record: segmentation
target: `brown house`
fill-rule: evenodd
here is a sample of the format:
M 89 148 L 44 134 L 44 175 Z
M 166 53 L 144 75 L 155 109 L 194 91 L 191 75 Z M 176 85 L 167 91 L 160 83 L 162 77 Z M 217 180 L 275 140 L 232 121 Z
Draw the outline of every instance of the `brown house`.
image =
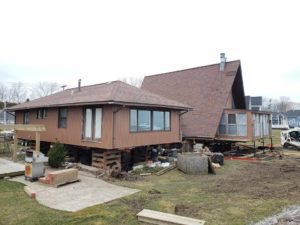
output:
M 140 146 L 154 145 L 179 142 L 181 141 L 180 115 L 192 108 L 186 105 L 129 85 L 119 81 L 112 82 L 95 85 L 81 87 L 65 90 L 51 95 L 27 102 L 18 105 L 10 108 L 10 111 L 15 111 L 16 119 L 16 124 L 43 124 L 46 128 L 46 132 L 41 133 L 41 141 L 50 143 L 57 140 L 67 145 L 78 146 L 86 148 L 111 150 L 113 149 L 122 150 Z M 31 133 L 24 131 L 19 131 L 18 138 L 26 140 L 35 140 Z
M 183 137 L 186 139 L 213 141 L 219 140 L 226 141 L 247 141 L 260 138 L 271 137 L 271 118 L 269 113 L 246 110 L 241 64 L 239 60 L 238 61 L 226 62 L 225 55 L 221 53 L 221 63 L 212 65 L 155 75 L 145 77 L 142 85 L 142 89 L 150 91 L 171 99 L 187 104 L 193 107 L 193 111 L 184 114 L 182 118 L 182 125 Z

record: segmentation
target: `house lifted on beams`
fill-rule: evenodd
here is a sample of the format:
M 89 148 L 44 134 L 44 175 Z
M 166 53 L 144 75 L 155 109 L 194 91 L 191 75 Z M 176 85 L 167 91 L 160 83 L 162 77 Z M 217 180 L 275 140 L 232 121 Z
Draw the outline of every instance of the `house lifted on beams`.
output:
M 142 89 L 150 91 L 171 99 L 184 103 L 193 107 L 193 110 L 183 115 L 181 119 L 182 129 L 184 139 L 205 143 L 225 143 L 253 141 L 257 139 L 271 138 L 271 117 L 270 113 L 266 112 L 246 110 L 246 107 L 242 74 L 241 63 L 238 59 L 237 61 L 226 62 L 225 54 L 221 54 L 221 62 L 217 64 L 194 68 L 145 77 L 142 85 Z
M 52 142 L 58 141 L 66 145 L 74 151 L 77 159 L 86 164 L 91 164 L 97 167 L 104 168 L 121 162 L 121 155 L 136 150 L 137 154 L 142 147 L 162 144 L 177 143 L 181 142 L 180 129 L 180 120 L 181 114 L 191 109 L 191 107 L 173 100 L 163 97 L 118 81 L 82 87 L 79 80 L 78 88 L 69 89 L 44 97 L 17 105 L 8 110 L 14 111 L 16 116 L 16 124 L 44 124 L 46 131 L 40 134 L 41 147 L 45 144 L 49 146 Z M 26 131 L 18 131 L 18 138 L 27 141 L 35 140 L 32 134 Z

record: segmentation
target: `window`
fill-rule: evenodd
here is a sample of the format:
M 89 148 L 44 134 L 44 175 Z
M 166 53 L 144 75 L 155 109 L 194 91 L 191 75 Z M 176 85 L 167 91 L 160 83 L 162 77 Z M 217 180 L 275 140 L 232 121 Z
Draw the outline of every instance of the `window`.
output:
M 58 128 L 66 128 L 67 126 L 67 108 L 59 108 L 58 117 Z
M 153 111 L 153 130 L 156 131 L 160 131 L 164 130 L 164 112 L 160 111 Z
M 40 108 L 42 109 L 38 109 L 37 112 L 37 119 L 43 119 L 47 117 L 47 109 L 45 108 Z
M 23 124 L 29 124 L 29 111 L 24 111 L 23 116 Z
M 145 110 L 138 110 L 138 130 L 141 131 L 150 131 L 151 129 L 151 111 Z
M 137 110 L 135 109 L 131 109 L 130 112 L 130 131 L 135 132 L 137 131 Z
M 222 116 L 219 127 L 219 134 L 221 135 L 240 136 L 247 136 L 247 117 L 246 113 L 228 114 L 224 113 Z
M 84 111 L 84 128 L 83 137 L 84 139 L 93 140 L 99 140 L 101 137 L 102 133 L 102 108 L 86 108 Z
M 237 135 L 240 136 L 247 136 L 247 115 L 243 113 L 244 114 L 237 114 Z
M 236 117 L 236 115 L 234 114 L 228 114 L 228 134 L 231 135 L 237 135 Z
M 130 131 L 132 132 L 145 131 L 166 131 L 170 130 L 171 126 L 170 125 L 170 112 L 168 111 L 156 111 L 146 110 L 134 109 L 130 109 Z

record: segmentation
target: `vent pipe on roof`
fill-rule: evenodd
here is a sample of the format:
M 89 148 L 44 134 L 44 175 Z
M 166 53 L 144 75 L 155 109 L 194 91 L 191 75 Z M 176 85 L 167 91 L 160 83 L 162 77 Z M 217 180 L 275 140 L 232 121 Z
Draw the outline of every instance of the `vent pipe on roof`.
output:
M 220 71 L 224 71 L 225 69 L 226 64 L 226 60 L 225 53 L 221 53 L 220 56 L 220 61 L 221 59 L 220 64 Z
M 78 82 L 78 91 L 81 91 L 81 79 L 79 79 Z

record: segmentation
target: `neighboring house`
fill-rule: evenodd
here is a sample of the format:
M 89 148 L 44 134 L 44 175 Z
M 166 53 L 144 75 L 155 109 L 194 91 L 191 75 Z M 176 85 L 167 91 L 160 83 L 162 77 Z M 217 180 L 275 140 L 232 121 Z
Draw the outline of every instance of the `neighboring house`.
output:
M 289 125 L 288 120 L 285 114 L 283 113 L 273 112 L 272 115 L 272 129 L 289 129 Z
M 142 85 L 142 89 L 161 95 L 168 98 L 182 102 L 193 107 L 193 111 L 187 113 L 182 116 L 182 122 L 183 138 L 198 141 L 208 141 L 212 142 L 219 141 L 248 141 L 266 137 L 271 138 L 271 117 L 270 113 L 257 111 L 252 111 L 246 110 L 246 106 L 243 83 L 241 65 L 240 60 L 236 61 L 226 62 L 225 56 L 221 54 L 221 63 L 217 64 L 194 68 L 145 77 Z
M 295 127 L 299 127 L 300 125 L 300 110 L 290 110 L 288 111 L 287 111 L 286 115 L 289 127 L 293 128 Z
M 119 150 L 128 150 L 135 147 L 142 146 L 163 144 L 181 142 L 180 121 L 181 114 L 192 108 L 186 105 L 129 85 L 120 81 L 80 87 L 66 90 L 44 97 L 17 105 L 8 109 L 16 113 L 16 124 L 44 124 L 46 127 L 46 132 L 41 132 L 41 142 L 52 142 L 59 141 L 64 144 L 90 149 Z M 18 135 L 19 139 L 30 140 L 34 139 L 31 133 L 19 131 Z
M 1 110 L 0 111 L 0 124 L 14 124 L 15 120 L 15 118 L 14 113 L 6 112 L 6 116 L 4 115 L 5 113 L 3 109 Z M 5 120 L 5 116 L 6 118 L 6 123 Z
M 245 96 L 246 105 L 246 109 L 248 110 L 261 111 L 262 109 L 262 96 L 250 97 L 252 96 Z

